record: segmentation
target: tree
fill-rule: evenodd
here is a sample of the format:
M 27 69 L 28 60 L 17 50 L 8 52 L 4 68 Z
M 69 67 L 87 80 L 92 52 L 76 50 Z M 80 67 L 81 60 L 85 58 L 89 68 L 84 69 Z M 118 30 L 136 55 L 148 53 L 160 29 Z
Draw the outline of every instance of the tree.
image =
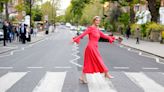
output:
M 90 0 L 73 0 L 71 1 L 72 7 L 71 11 L 72 12 L 74 17 L 76 18 L 77 21 L 78 22 L 80 19 L 83 13 L 82 12 L 86 4 L 89 4 L 90 3 Z M 78 24 L 78 23 L 77 24 Z
M 157 22 L 158 20 L 159 15 L 160 1 L 162 0 L 146 0 L 148 1 L 148 5 L 152 18 L 151 20 L 154 22 Z
M 32 19 L 35 21 L 41 21 L 43 16 L 43 15 L 40 8 L 38 7 L 40 6 L 35 6 L 34 8 L 33 6 L 32 13 Z
M 9 16 L 8 7 L 8 2 L 12 0 L 2 0 L 0 1 L 1 7 L 0 6 L 1 10 L 0 8 L 1 13 L 3 10 L 3 5 L 5 5 L 5 8 L 6 20 L 9 20 Z
M 54 7 L 57 6 L 58 2 L 56 2 L 54 6 L 52 3 L 48 1 L 46 2 L 45 3 L 41 5 L 41 11 L 45 17 L 45 15 L 48 15 L 48 19 L 52 21 L 55 20 L 56 16 L 56 12 L 58 8 L 59 7 Z

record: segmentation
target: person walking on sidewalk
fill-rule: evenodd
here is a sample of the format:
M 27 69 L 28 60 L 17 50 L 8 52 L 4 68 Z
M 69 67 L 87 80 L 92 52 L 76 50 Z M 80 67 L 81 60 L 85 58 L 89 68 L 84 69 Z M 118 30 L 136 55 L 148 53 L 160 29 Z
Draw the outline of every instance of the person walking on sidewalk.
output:
M 128 26 L 126 30 L 126 37 L 128 40 L 131 34 L 131 29 L 129 25 Z
M 81 77 L 79 79 L 81 83 L 87 83 L 87 81 L 85 77 L 85 74 L 88 73 L 97 73 L 97 72 L 101 73 L 105 73 L 105 75 L 104 77 L 111 79 L 109 78 L 113 78 L 113 76 L 112 76 L 108 73 L 108 69 L 104 63 L 100 55 L 100 52 L 98 50 L 98 42 L 100 37 L 102 37 L 109 40 L 110 43 L 114 42 L 116 40 L 115 37 L 111 36 L 107 36 L 102 32 L 100 31 L 99 26 L 100 22 L 100 18 L 99 16 L 95 16 L 93 19 L 93 23 L 91 27 L 90 25 L 81 35 L 77 36 L 72 39 L 72 42 L 76 42 L 78 44 L 80 43 L 80 39 L 84 37 L 85 35 L 89 35 L 89 41 L 87 46 L 85 50 L 84 61 L 84 63 Z
M 138 27 L 136 30 L 136 44 L 139 44 L 140 43 L 139 38 L 140 40 L 140 29 Z
M 3 40 L 3 45 L 6 46 L 7 34 L 8 29 L 8 25 L 9 25 L 7 21 L 4 21 L 3 26 L 3 31 L 4 35 Z
M 20 31 L 22 42 L 24 45 L 26 42 L 26 24 L 22 24 L 21 27 L 21 31 Z

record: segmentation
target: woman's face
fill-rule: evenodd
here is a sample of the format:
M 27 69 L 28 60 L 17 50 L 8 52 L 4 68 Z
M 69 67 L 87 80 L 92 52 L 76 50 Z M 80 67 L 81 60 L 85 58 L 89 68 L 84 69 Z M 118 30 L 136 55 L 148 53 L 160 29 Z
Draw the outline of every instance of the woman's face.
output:
M 94 22 L 95 25 L 98 26 L 99 26 L 100 22 L 100 19 L 98 18 L 96 18 Z

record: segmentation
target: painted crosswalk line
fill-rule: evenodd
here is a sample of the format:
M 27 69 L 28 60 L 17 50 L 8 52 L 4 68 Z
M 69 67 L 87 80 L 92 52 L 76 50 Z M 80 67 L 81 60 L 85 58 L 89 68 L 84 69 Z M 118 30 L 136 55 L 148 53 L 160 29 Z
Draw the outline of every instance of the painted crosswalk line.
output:
M 62 87 L 64 83 L 65 75 L 66 77 L 66 72 L 47 72 L 45 76 L 44 77 L 34 89 L 33 92 L 61 92 L 62 91 Z
M 95 73 L 97 74 L 87 74 L 86 76 L 88 83 L 89 92 L 117 92 L 112 84 L 110 86 L 108 83 L 105 79 L 105 77 L 104 79 L 100 73 Z
M 144 91 L 145 92 L 164 92 L 164 87 L 157 83 L 153 80 L 147 76 L 143 73 L 139 72 L 141 73 L 125 73 L 131 80 L 132 81 L 137 85 L 143 89 Z
M 24 76 L 26 75 L 26 72 L 10 72 L 12 73 L 8 73 L 1 77 L 0 80 L 0 92 L 6 92 L 6 90 L 7 90 L 11 87 Z

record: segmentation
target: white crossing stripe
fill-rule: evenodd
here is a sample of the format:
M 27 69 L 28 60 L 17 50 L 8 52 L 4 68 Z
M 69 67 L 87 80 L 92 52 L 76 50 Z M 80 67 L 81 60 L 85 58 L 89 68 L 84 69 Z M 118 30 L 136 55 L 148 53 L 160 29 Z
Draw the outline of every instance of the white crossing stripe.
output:
M 145 92 L 164 92 L 164 87 L 157 83 L 153 80 L 149 78 L 149 77 L 144 74 L 140 72 L 141 73 L 125 73 L 135 84 L 141 87 L 144 91 Z
M 65 75 L 66 77 L 66 72 L 47 72 L 44 78 L 39 82 L 38 86 L 35 87 L 37 88 L 34 88 L 33 92 L 61 92 L 62 91 L 62 87 L 64 83 Z
M 112 84 L 109 85 L 107 81 L 106 82 L 105 77 L 104 79 L 100 73 L 95 73 L 97 74 L 88 74 L 86 75 L 88 84 L 89 92 L 117 92 Z
M 0 69 L 13 69 L 13 67 L 0 67 Z
M 144 67 L 141 69 L 148 70 L 158 70 L 160 68 L 150 67 Z
M 112 67 L 115 69 L 129 69 L 129 67 Z
M 5 92 L 11 87 L 19 80 L 24 76 L 26 75 L 26 72 L 11 72 L 13 73 L 8 73 L 1 77 L 0 80 L 0 92 Z
M 33 69 L 40 69 L 44 67 L 28 67 L 26 68 Z

